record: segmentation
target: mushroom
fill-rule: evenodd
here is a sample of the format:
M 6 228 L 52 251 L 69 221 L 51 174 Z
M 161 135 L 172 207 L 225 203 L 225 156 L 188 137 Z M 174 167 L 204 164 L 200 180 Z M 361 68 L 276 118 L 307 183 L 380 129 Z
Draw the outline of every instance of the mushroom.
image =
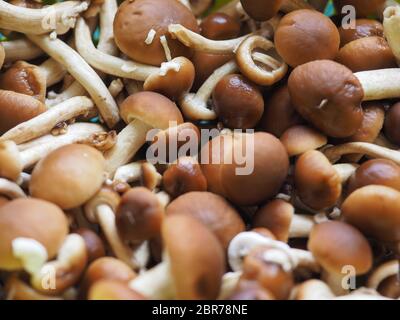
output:
M 327 137 L 316 130 L 307 126 L 301 125 L 296 125 L 289 128 L 281 134 L 280 140 L 285 147 L 289 157 L 296 156 L 300 155 L 306 152 L 311 150 L 315 150 L 320 148 L 327 144 Z
M 32 9 L 15 6 L 4 1 L 0 2 L 0 28 L 19 32 L 27 34 L 34 34 L 39 35 L 52 32 L 56 32 L 56 34 L 65 34 L 70 28 L 74 26 L 76 18 L 79 14 L 88 8 L 87 2 L 75 1 L 67 1 L 59 3 L 39 9 Z
M 195 16 L 186 6 L 175 0 L 168 0 L 161 2 L 157 0 L 141 0 L 133 2 L 126 1 L 119 7 L 114 22 L 114 31 L 115 41 L 120 50 L 135 61 L 143 63 L 158 66 L 167 59 L 161 39 L 165 39 L 172 58 L 179 56 L 191 57 L 191 50 L 176 40 L 173 40 L 168 33 L 168 25 L 175 23 L 181 24 L 194 32 L 198 32 L 199 30 Z
M 88 263 L 89 263 L 100 258 L 105 256 L 105 248 L 103 242 L 103 241 L 98 234 L 90 229 L 81 227 L 74 232 L 82 237 L 85 243 L 87 254 Z
M 351 42 L 355 40 L 360 39 L 366 37 L 384 37 L 384 33 L 383 26 L 379 21 L 371 19 L 355 19 L 355 28 L 345 28 L 342 26 L 338 28 L 340 36 L 341 42 L 341 47 L 342 47 Z
M 398 63 L 400 63 L 400 48 L 399 43 L 400 37 L 398 33 L 398 29 L 400 24 L 400 9 L 397 5 L 395 6 L 390 6 L 385 9 L 384 14 L 384 19 L 383 23 L 384 29 L 384 34 L 394 55 L 396 58 Z
M 371 0 L 366 2 L 362 0 L 334 0 L 334 3 L 336 8 L 340 13 L 343 6 L 349 5 L 354 6 L 357 17 L 367 17 L 371 15 L 375 15 L 379 17 L 383 15 L 382 14 L 385 4 L 386 0 Z
M 133 162 L 119 167 L 115 172 L 113 179 L 113 183 L 114 187 L 117 185 L 121 184 L 128 188 L 130 188 L 126 185 L 132 182 L 134 182 L 139 181 L 141 176 L 142 172 L 141 168 L 142 164 L 141 162 Z
M 25 38 L 11 40 L 2 42 L 2 45 L 5 51 L 5 62 L 8 63 L 14 62 L 19 60 L 28 61 L 39 57 L 44 53 L 41 49 Z
M 257 132 L 253 134 L 239 133 L 219 135 L 204 145 L 201 151 L 201 167 L 207 181 L 209 191 L 222 195 L 227 199 L 237 205 L 248 206 L 258 204 L 271 198 L 277 194 L 287 175 L 289 163 L 288 156 L 284 147 L 278 139 L 267 133 L 261 132 Z M 240 151 L 243 158 L 237 156 Z
M 205 17 L 201 22 L 200 26 L 201 34 L 205 37 L 209 39 L 216 40 L 223 40 L 235 38 L 239 36 L 241 27 L 238 20 L 224 13 L 214 12 Z
M 124 101 L 120 107 L 121 116 L 127 125 L 118 135 L 118 139 L 116 145 L 105 154 L 106 164 L 106 170 L 109 174 L 113 174 L 117 168 L 129 162 L 129 161 L 146 141 L 146 136 L 149 130 L 153 128 L 160 129 L 167 129 L 172 123 L 179 124 L 183 122 L 182 116 L 176 105 L 169 99 L 157 93 L 151 92 L 140 92 L 129 96 Z
M 237 211 L 223 198 L 215 194 L 208 192 L 202 192 L 197 191 L 183 194 L 174 200 L 167 206 L 166 212 L 166 216 L 182 214 L 194 217 L 210 229 L 216 236 L 224 249 L 227 249 L 230 242 L 236 235 L 245 230 L 245 226 Z
M 264 101 L 261 93 L 257 86 L 244 77 L 238 74 L 231 74 L 223 77 L 216 85 L 213 91 L 212 97 L 213 99 L 213 108 L 222 124 L 228 128 L 245 129 L 254 128 L 262 116 L 264 109 Z
M 73 119 L 80 115 L 84 115 L 94 111 L 94 105 L 92 101 L 86 97 L 82 96 L 80 97 L 75 97 L 65 101 L 38 115 L 13 127 L 1 136 L 1 140 L 11 140 L 18 144 L 31 140 L 44 135 L 48 133 L 59 123 Z
M 241 0 L 240 2 L 245 12 L 253 19 L 257 21 L 265 21 L 275 16 L 278 12 L 282 6 L 283 0 L 265 0 L 261 1 L 257 0 Z
M 33 171 L 29 187 L 30 193 L 32 196 L 50 201 L 58 205 L 63 209 L 71 209 L 82 205 L 88 201 L 100 188 L 104 179 L 104 159 L 101 153 L 92 147 L 81 144 L 71 144 L 54 150 L 38 162 Z
M 1 239 L 0 244 L 0 269 L 9 271 L 16 270 L 25 270 L 31 274 L 37 273 L 46 261 L 55 257 L 65 238 L 67 236 L 68 228 L 67 220 L 62 210 L 55 205 L 46 201 L 31 198 L 25 199 L 14 199 L 0 208 L 0 223 L 1 231 L 0 235 Z M 45 224 L 46 228 L 42 228 Z
M 348 278 L 342 269 L 346 266 L 351 266 L 354 270 L 355 274 L 353 276 L 365 274 L 371 269 L 373 261 L 373 257 L 371 248 L 367 240 L 362 233 L 352 226 L 346 223 L 338 221 L 327 221 L 314 226 L 311 231 L 308 243 L 308 247 L 317 261 L 323 267 L 322 277 L 327 283 L 335 294 L 344 294 L 349 292 L 344 281 Z
M 128 286 L 150 299 L 166 299 L 175 297 L 178 299 L 216 299 L 219 293 L 225 265 L 224 253 L 219 242 L 213 233 L 205 226 L 195 218 L 189 215 L 179 214 L 166 216 L 162 228 L 162 236 L 166 254 L 163 262 L 135 278 Z
M 110 280 L 106 279 L 104 280 L 100 280 L 94 283 L 90 288 L 88 295 L 88 300 L 145 300 L 145 297 L 131 289 L 125 284 L 115 280 Z
M 202 172 L 201 168 L 199 164 L 194 158 L 190 157 L 179 157 L 175 163 L 171 164 L 163 174 L 162 179 L 163 187 L 166 192 L 174 198 L 186 193 L 194 191 L 207 191 L 207 181 L 205 177 Z
M 252 221 L 252 226 L 255 228 L 266 228 L 273 233 L 277 240 L 285 242 L 288 242 L 289 238 L 307 237 L 315 224 L 313 217 L 307 215 L 297 214 L 295 212 L 295 208 L 289 203 L 280 199 L 275 199 L 258 209 L 254 215 Z
M 140 179 L 141 183 L 143 186 L 151 191 L 154 191 L 161 183 L 162 177 L 160 173 L 159 173 L 154 165 L 148 162 L 145 162 L 141 164 L 141 174 Z
M 384 129 L 385 135 L 391 142 L 396 144 L 396 145 L 400 146 L 400 131 L 397 125 L 395 124 L 399 122 L 397 122 L 400 118 L 400 103 L 396 103 L 386 112 L 385 116 Z
M 396 299 L 400 297 L 400 287 L 398 279 L 399 261 L 397 260 L 390 260 L 380 265 L 369 275 L 367 283 L 367 287 L 374 289 L 380 292 L 384 296 Z
M 340 41 L 340 36 L 336 27 L 332 21 L 321 13 L 317 11 L 305 9 L 291 12 L 282 18 L 275 33 L 274 37 L 276 49 L 279 54 L 286 63 L 293 67 L 315 60 L 330 59 L 334 59 L 339 49 Z

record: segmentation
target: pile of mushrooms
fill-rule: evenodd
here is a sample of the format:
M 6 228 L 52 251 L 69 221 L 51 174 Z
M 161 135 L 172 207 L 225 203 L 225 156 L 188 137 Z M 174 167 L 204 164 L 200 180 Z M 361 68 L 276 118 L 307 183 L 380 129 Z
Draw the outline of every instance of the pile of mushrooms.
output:
M 384 1 L 334 1 L 334 15 L 324 14 L 328 0 L 233 0 L 215 8 L 211 0 L 107 0 L 63 1 L 50 5 L 38 0 L 0 1 L 0 258 L 0 300 L 141 300 L 145 299 L 310 300 L 379 300 L 400 299 L 399 264 L 400 242 L 400 5 Z M 342 24 L 345 4 L 354 6 L 356 19 L 350 27 Z

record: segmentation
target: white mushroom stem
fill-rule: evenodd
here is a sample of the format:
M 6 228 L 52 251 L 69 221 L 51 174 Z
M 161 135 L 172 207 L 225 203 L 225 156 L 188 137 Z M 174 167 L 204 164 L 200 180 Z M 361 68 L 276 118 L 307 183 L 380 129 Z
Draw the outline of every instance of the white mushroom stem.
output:
M 18 178 L 16 182 L 20 187 L 24 189 L 28 189 L 29 188 L 29 184 L 31 180 L 31 175 L 27 173 L 23 172 L 22 172 Z
M 354 74 L 357 77 L 361 84 L 364 92 L 363 100 L 366 101 L 387 99 L 400 97 L 400 68 L 392 68 L 390 69 L 385 69 L 366 71 L 358 72 Z
M 100 35 L 97 49 L 108 54 L 115 56 L 118 55 L 118 49 L 114 41 L 113 23 L 115 15 L 118 9 L 118 5 L 116 0 L 104 0 L 100 10 Z
M 37 34 L 43 34 L 55 31 L 59 34 L 64 34 L 71 28 L 74 26 L 76 17 L 88 8 L 88 4 L 86 2 L 76 1 L 68 1 L 57 3 L 56 4 L 39 9 L 26 8 L 12 5 L 4 1 L 0 1 L 0 28 L 24 33 Z
M 373 158 L 381 158 L 391 160 L 400 165 L 400 152 L 376 145 L 371 143 L 361 142 L 352 142 L 330 147 L 322 151 L 328 159 L 333 163 L 339 160 L 343 155 L 356 153 L 363 154 Z
M 231 296 L 234 292 L 237 286 L 239 281 L 242 274 L 242 272 L 241 271 L 238 271 L 234 272 L 228 272 L 223 275 L 220 292 L 218 297 L 217 300 L 225 300 Z
M 398 275 L 399 271 L 399 261 L 397 260 L 393 260 L 386 262 L 376 268 L 369 277 L 367 283 L 367 287 L 370 288 L 377 290 L 379 286 L 383 281 L 389 277 L 396 275 Z
M 0 178 L 0 195 L 9 198 L 9 199 L 24 198 L 26 197 L 26 195 L 19 185 L 6 179 L 2 178 Z
M 21 237 L 15 238 L 12 242 L 12 250 L 13 256 L 19 259 L 25 271 L 31 274 L 37 273 L 46 262 L 48 258 L 48 254 L 46 249 L 41 243 L 36 240 L 31 238 L 26 238 Z
M 93 103 L 88 97 L 75 97 L 49 109 L 45 112 L 25 122 L 21 123 L 8 131 L 0 137 L 3 140 L 11 140 L 18 144 L 34 139 L 50 132 L 58 123 L 72 119 L 77 117 L 77 116 L 86 114 L 96 109 Z
M 2 42 L 5 52 L 5 63 L 9 63 L 20 60 L 27 61 L 40 57 L 43 53 L 42 49 L 38 47 L 30 41 L 25 38 L 20 39 Z
M 69 73 L 85 88 L 92 98 L 98 108 L 101 115 L 104 120 L 109 127 L 113 127 L 119 120 L 119 111 L 116 103 L 101 79 L 98 75 L 79 54 L 65 43 L 58 39 L 52 40 L 47 36 L 28 35 L 29 39 L 31 40 L 40 47 L 55 60 L 66 68 Z
M 164 191 L 160 191 L 156 193 L 156 198 L 157 196 L 158 200 L 162 207 L 166 208 L 169 203 L 171 202 L 171 198 L 169 194 Z
M 50 58 L 44 62 L 40 65 L 40 69 L 43 73 L 46 78 L 46 83 L 47 87 L 49 87 L 59 82 L 63 79 L 67 72 L 66 72 L 65 68 L 53 59 Z
M 123 90 L 124 89 L 124 85 L 121 79 L 118 78 L 118 79 L 113 80 L 110 84 L 108 88 L 108 89 L 110 93 L 114 98 L 118 96 Z
M 52 107 L 61 103 L 71 98 L 78 96 L 82 96 L 86 94 L 86 90 L 85 89 L 79 82 L 75 81 L 74 81 L 67 89 L 62 92 L 58 94 L 52 91 L 48 93 L 48 97 L 46 100 L 46 104 L 48 107 Z
M 126 125 L 126 127 L 118 134 L 117 141 L 114 147 L 105 153 L 106 165 L 106 171 L 112 176 L 117 169 L 123 165 L 127 164 L 133 157 L 136 153 L 143 145 L 146 141 L 146 134 L 151 128 L 150 126 L 139 120 L 135 120 Z
M 118 168 L 115 172 L 113 180 L 115 181 L 119 181 L 127 183 L 134 182 L 139 180 L 141 176 L 141 163 L 139 162 L 134 162 L 122 166 Z
M 315 224 L 315 220 L 312 216 L 299 214 L 294 214 L 292 218 L 292 219 L 289 230 L 289 238 L 299 238 L 308 237 L 308 234 L 309 236 L 311 230 Z
M 94 47 L 90 34 L 89 28 L 83 18 L 79 18 L 76 25 L 75 32 L 76 46 L 79 53 L 91 66 L 105 73 L 120 77 L 143 81 L 152 73 L 158 72 L 159 68 L 121 59 L 102 52 Z
M 290 300 L 324 300 L 331 299 L 335 298 L 335 294 L 334 294 L 326 283 L 320 280 L 315 279 L 311 279 L 304 282 L 298 285 L 292 290 Z
M 208 101 L 210 98 L 213 90 L 218 82 L 225 76 L 234 73 L 238 70 L 237 64 L 232 60 L 215 70 L 212 74 L 203 84 L 198 90 L 196 94 L 190 93 L 185 94 L 180 101 L 180 106 L 183 113 L 185 117 L 191 120 L 212 120 L 216 118 L 216 113 L 208 108 Z
M 345 295 L 349 293 L 349 289 L 344 286 L 343 280 L 347 280 L 347 276 L 346 274 L 330 272 L 326 270 L 322 270 L 321 275 L 321 279 L 326 282 L 326 283 L 330 288 L 335 295 Z
M 400 32 L 399 34 L 400 26 L 400 6 L 390 6 L 385 9 L 384 14 L 384 19 L 383 23 L 385 36 L 392 51 L 397 60 L 397 61 L 400 66 Z
M 336 164 L 333 166 L 334 168 L 337 172 L 338 173 L 342 183 L 343 184 L 350 178 L 357 169 L 359 166 L 358 164 L 348 163 L 342 163 L 340 164 Z

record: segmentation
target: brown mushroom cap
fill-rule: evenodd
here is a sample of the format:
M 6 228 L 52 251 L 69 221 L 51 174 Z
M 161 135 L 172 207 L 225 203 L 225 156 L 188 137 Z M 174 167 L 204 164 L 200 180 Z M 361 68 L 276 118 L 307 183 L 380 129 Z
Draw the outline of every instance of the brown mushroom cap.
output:
M 279 138 L 283 134 L 285 130 L 295 125 L 300 124 L 304 121 L 302 119 L 295 109 L 292 103 L 287 85 L 282 85 L 284 86 L 279 87 L 273 91 L 270 97 L 265 100 L 265 110 L 263 115 L 260 121 L 259 125 L 261 129 L 274 135 Z
M 301 155 L 296 162 L 294 175 L 296 192 L 302 202 L 311 208 L 317 210 L 328 208 L 334 206 L 341 194 L 342 188 L 341 179 L 338 173 L 323 153 L 315 150 L 311 150 Z
M 146 80 L 143 87 L 145 91 L 152 91 L 157 92 L 164 95 L 173 100 L 176 100 L 186 93 L 190 90 L 193 84 L 195 76 L 195 71 L 193 63 L 185 57 L 178 57 L 174 59 L 169 63 L 175 63 L 179 65 L 179 70 L 175 70 L 174 68 L 169 68 L 165 75 L 158 73 L 151 74 Z
M 312 128 L 302 125 L 298 125 L 289 128 L 284 132 L 280 138 L 280 140 L 285 147 L 290 157 L 293 156 L 299 155 L 307 151 L 317 149 L 327 144 L 327 137 L 322 134 L 316 130 Z
M 127 284 L 122 283 L 118 281 L 105 279 L 106 280 L 100 280 L 94 283 L 90 288 L 88 294 L 88 300 L 145 300 L 145 297 L 133 290 L 129 288 Z
M 384 37 L 383 26 L 379 21 L 371 19 L 358 19 L 354 22 L 356 23 L 356 28 L 347 28 L 339 27 L 339 31 L 341 42 L 341 46 L 343 46 L 350 42 L 361 38 L 368 37 L 378 36 L 379 37 Z
M 348 193 L 350 194 L 355 190 L 365 186 L 374 184 L 377 185 L 384 185 L 400 191 L 400 168 L 397 164 L 390 160 L 382 159 L 373 159 L 365 162 L 360 166 L 350 178 L 348 182 Z
M 289 90 L 292 102 L 296 109 L 304 118 L 312 123 L 316 127 L 329 136 L 341 138 L 353 135 L 361 127 L 363 116 L 363 112 L 361 107 L 361 103 L 364 93 L 361 85 L 359 81 L 347 67 L 332 61 L 326 60 L 320 60 L 307 63 L 296 68 L 291 74 L 288 81 Z
M 201 170 L 201 167 L 195 159 L 191 157 L 180 157 L 177 162 L 169 166 L 169 167 L 163 174 L 163 186 L 166 192 L 175 198 L 185 193 L 193 191 L 207 191 L 207 181 Z
M 288 242 L 290 227 L 294 213 L 294 207 L 289 203 L 283 200 L 279 199 L 275 199 L 263 206 L 258 209 L 253 217 L 253 227 L 258 228 L 266 228 L 272 232 L 278 241 Z
M 30 96 L 6 90 L 0 90 L 0 134 L 1 134 L 21 123 L 31 119 L 47 110 L 46 106 L 38 100 Z
M 138 119 L 143 122 L 154 128 L 165 129 L 170 126 L 170 122 L 174 121 L 180 125 L 183 121 L 182 115 L 177 106 L 171 100 L 160 94 L 153 92 L 142 91 L 131 95 L 123 101 L 120 107 L 120 113 L 123 120 L 127 123 L 129 123 L 136 119 Z
M 338 12 L 341 12 L 341 8 L 346 5 L 350 5 L 354 7 L 355 7 L 355 12 L 357 16 L 358 17 L 362 18 L 363 17 L 367 17 L 373 15 L 380 17 L 381 16 L 385 6 L 385 0 L 367 0 L 369 1 L 361 0 L 334 0 L 334 3 L 336 8 Z
M 384 128 L 385 136 L 393 143 L 400 146 L 400 126 L 398 125 L 400 120 L 400 101 L 392 106 L 391 107 L 386 113 L 385 117 Z
M 245 134 L 225 135 L 215 137 L 204 146 L 201 152 L 202 159 L 201 163 L 203 172 L 207 179 L 208 187 L 209 191 L 222 195 L 234 204 L 246 206 L 255 205 L 267 200 L 276 195 L 283 183 L 287 175 L 289 164 L 287 152 L 281 142 L 277 138 L 267 133 L 261 132 L 257 132 L 252 135 Z M 237 156 L 232 155 L 242 150 L 243 158 L 249 167 L 252 163 L 254 165 L 249 175 L 237 174 L 237 169 L 244 168 L 244 164 L 239 166 Z M 218 156 L 221 160 L 216 163 L 214 159 L 218 160 Z M 247 139 L 248 141 L 247 147 L 245 145 Z M 233 159 L 226 161 L 223 159 Z
M 34 239 L 40 243 L 46 248 L 49 259 L 55 258 L 68 232 L 68 222 L 62 210 L 53 204 L 43 200 L 28 198 L 30 199 L 17 199 L 9 202 L 0 208 L 0 269 L 5 270 L 17 270 L 22 268 L 21 261 L 13 256 L 12 247 L 12 241 L 17 238 L 21 237 Z
M 77 207 L 84 204 L 100 189 L 104 179 L 104 173 L 105 161 L 102 154 L 97 150 L 89 146 L 81 144 L 72 144 L 57 149 L 38 162 L 33 171 L 29 188 L 30 194 L 34 197 L 45 199 L 58 205 L 64 209 L 69 209 Z
M 203 19 L 200 25 L 201 33 L 204 37 L 209 39 L 216 40 L 223 40 L 235 38 L 240 34 L 241 25 L 237 20 L 230 16 L 224 13 L 220 12 L 216 12 L 209 15 Z
M 23 61 L 18 61 L 16 63 L 0 76 L 0 89 L 12 91 L 23 94 L 31 96 L 37 99 L 42 102 L 44 102 L 46 93 L 46 78 L 44 74 L 40 69 L 40 67 L 28 63 Z
M 219 240 L 223 248 L 226 249 L 234 236 L 245 230 L 245 226 L 237 211 L 223 198 L 215 194 L 208 192 L 190 192 L 180 196 L 170 203 L 167 208 L 166 211 L 167 216 L 171 215 L 180 214 L 189 215 L 194 217 L 208 227 L 216 236 Z
M 397 275 L 393 275 L 389 277 L 388 277 L 381 282 L 377 290 L 381 295 L 394 299 L 398 299 L 400 296 L 400 287 Z
M 366 235 L 371 236 L 380 241 L 389 242 L 396 242 L 400 241 L 400 214 L 400 192 L 390 187 L 379 185 L 369 185 L 358 189 L 349 195 L 343 203 L 341 209 L 341 213 L 345 221 L 353 225 Z
M 357 275 L 363 274 L 369 271 L 372 266 L 373 259 L 372 250 L 367 240 L 362 233 L 352 226 L 346 223 L 338 221 L 329 221 L 315 225 L 311 231 L 308 243 L 308 248 L 322 267 L 330 273 L 341 274 L 343 266 L 350 265 L 354 267 Z
M 162 234 L 165 247 L 168 253 L 172 278 L 174 279 L 174 285 L 177 299 L 216 299 L 219 293 L 225 266 L 224 252 L 219 241 L 213 233 L 204 225 L 195 218 L 184 214 L 176 214 L 172 215 L 168 215 L 164 221 L 162 228 Z
M 346 66 L 354 72 L 397 67 L 396 60 L 393 53 L 386 40 L 382 37 L 375 36 L 373 37 L 366 37 L 355 40 L 347 44 L 340 49 L 336 59 L 340 63 Z
M 283 0 L 240 0 L 244 10 L 252 19 L 259 21 L 264 21 L 270 19 L 277 14 L 282 4 Z
M 0 207 L 9 202 L 11 200 L 7 198 L 5 198 L 7 197 L 0 196 Z
M 79 228 L 74 232 L 80 235 L 84 240 L 86 245 L 88 260 L 88 262 L 91 262 L 101 257 L 105 256 L 105 248 L 102 239 L 93 231 L 87 228 Z
M 139 187 L 135 188 L 132 188 L 123 195 L 115 213 L 116 217 L 116 223 L 120 236 L 127 241 L 139 242 L 147 240 L 154 237 L 159 234 L 164 214 L 164 210 L 160 202 L 155 194 L 149 190 L 143 187 Z
M 260 119 L 264 111 L 264 102 L 263 97 L 258 87 L 242 75 L 236 74 L 231 74 L 224 77 L 218 82 L 213 91 L 213 107 L 219 119 L 226 127 L 240 129 L 245 129 L 254 128 Z
M 159 65 L 167 59 L 162 45 L 160 41 L 160 36 L 165 36 L 173 58 L 179 56 L 191 57 L 191 50 L 177 40 L 173 40 L 168 31 L 169 24 L 180 24 L 189 29 L 195 32 L 199 32 L 196 18 L 188 8 L 178 1 L 174 0 L 138 0 L 132 1 L 126 0 L 120 6 L 114 20 L 114 33 L 115 41 L 120 50 L 132 59 L 138 62 L 153 65 Z M 151 28 L 156 31 L 152 44 L 147 45 L 145 41 Z
M 275 45 L 279 54 L 287 64 L 293 67 L 315 60 L 328 59 L 334 59 L 338 51 L 340 43 L 340 38 L 338 30 L 332 21 L 327 17 L 318 11 L 306 9 L 294 11 L 284 16 L 280 22 L 275 33 Z

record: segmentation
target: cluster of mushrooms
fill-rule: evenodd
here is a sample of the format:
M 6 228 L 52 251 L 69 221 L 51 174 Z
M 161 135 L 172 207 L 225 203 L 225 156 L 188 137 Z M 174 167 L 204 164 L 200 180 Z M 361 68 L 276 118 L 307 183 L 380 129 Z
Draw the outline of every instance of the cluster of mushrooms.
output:
M 389 0 L 333 0 L 337 13 L 331 17 L 322 14 L 328 0 L 234 0 L 212 11 L 213 0 L 113 0 L 65 1 L 47 5 L 40 0 L 0 1 L 0 31 L 5 37 L 0 46 L 0 298 L 15 300 L 105 299 L 118 300 L 163 299 L 299 300 L 318 299 L 398 299 L 400 295 L 399 271 L 400 235 L 400 104 L 400 48 L 400 6 Z M 155 142 L 184 141 L 178 137 L 199 136 L 202 129 L 218 129 L 218 135 L 197 146 L 197 154 L 185 154 L 154 165 L 145 155 Z M 202 150 L 228 155 L 250 135 L 253 140 L 254 171 L 246 175 L 237 175 L 238 163 L 213 163 L 202 160 Z M 343 24 L 346 4 L 354 7 L 357 18 L 350 29 Z M 160 129 L 151 142 L 146 137 L 151 129 Z

